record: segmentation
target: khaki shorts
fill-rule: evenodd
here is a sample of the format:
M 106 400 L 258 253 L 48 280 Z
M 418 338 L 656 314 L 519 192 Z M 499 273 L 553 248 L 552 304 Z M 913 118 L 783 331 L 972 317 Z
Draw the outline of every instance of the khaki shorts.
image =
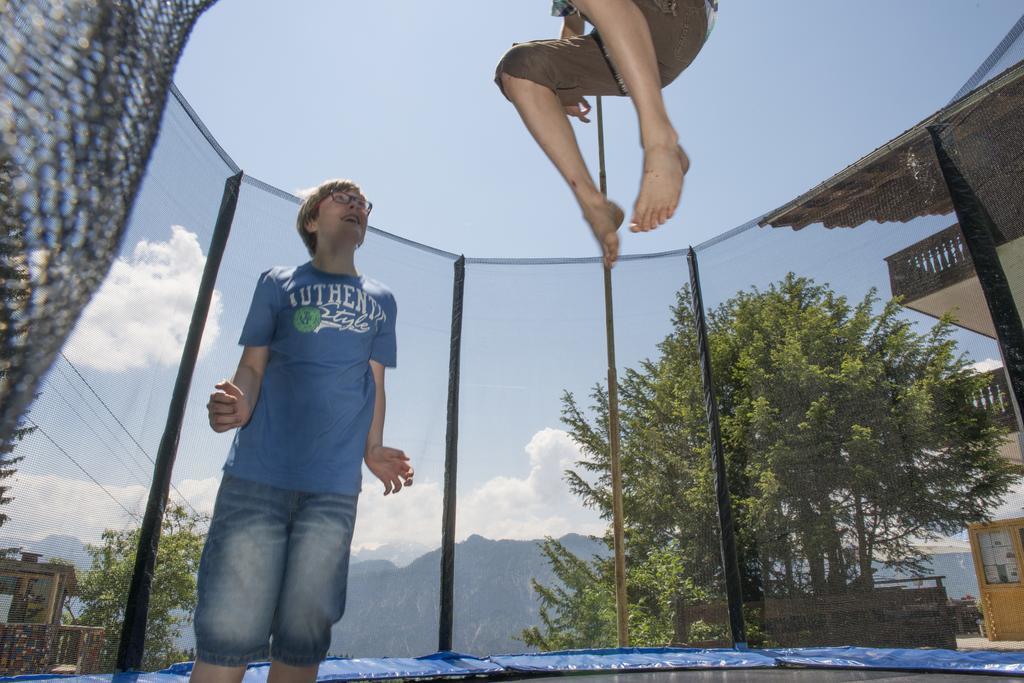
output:
M 540 40 L 516 44 L 503 56 L 496 69 L 496 82 L 500 89 L 502 73 L 534 82 L 552 89 L 566 107 L 575 104 L 584 96 L 627 95 L 625 85 L 607 55 L 597 30 L 588 34 L 568 39 Z M 655 50 L 662 87 L 672 82 L 695 58 L 704 44 L 707 32 L 707 17 L 704 0 L 632 0 L 643 13 L 650 29 Z

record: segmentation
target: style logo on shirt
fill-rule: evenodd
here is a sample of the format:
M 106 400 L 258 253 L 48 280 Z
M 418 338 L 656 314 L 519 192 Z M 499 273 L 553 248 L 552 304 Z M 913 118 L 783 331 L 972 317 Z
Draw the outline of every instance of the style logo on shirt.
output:
M 296 309 L 293 318 L 293 324 L 296 330 L 302 333 L 317 333 L 325 329 L 365 333 L 369 331 L 371 322 L 384 322 L 388 316 L 374 298 L 361 289 L 351 285 L 335 284 L 316 284 L 302 287 L 289 295 L 291 306 Z

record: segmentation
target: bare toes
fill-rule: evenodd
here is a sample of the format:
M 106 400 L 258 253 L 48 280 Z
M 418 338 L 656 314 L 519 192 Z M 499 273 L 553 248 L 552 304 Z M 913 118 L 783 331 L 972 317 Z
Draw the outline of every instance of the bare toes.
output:
M 605 263 L 609 265 L 615 261 L 618 252 L 619 240 L 617 232 L 623 221 L 624 215 L 621 209 L 615 203 L 605 200 L 603 204 L 584 209 L 584 216 L 602 249 Z
M 604 264 L 609 268 L 612 267 L 617 259 L 618 253 L 618 240 L 616 236 L 615 239 L 607 239 L 602 243 L 603 257 Z
M 678 205 L 684 181 L 684 177 L 689 167 L 689 160 L 681 147 L 654 147 L 645 149 L 644 171 L 639 195 L 634 210 L 634 219 L 635 231 L 647 232 L 655 229 L 666 222 L 673 216 Z

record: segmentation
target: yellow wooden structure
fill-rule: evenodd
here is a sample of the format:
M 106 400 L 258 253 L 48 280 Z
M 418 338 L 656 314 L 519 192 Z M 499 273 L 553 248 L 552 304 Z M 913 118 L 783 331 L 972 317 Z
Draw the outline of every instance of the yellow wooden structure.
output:
M 988 640 L 1024 640 L 1024 584 L 1021 577 L 1021 568 L 1024 563 L 1024 517 L 968 526 L 973 558 L 980 591 L 980 602 L 984 614 L 985 630 Z

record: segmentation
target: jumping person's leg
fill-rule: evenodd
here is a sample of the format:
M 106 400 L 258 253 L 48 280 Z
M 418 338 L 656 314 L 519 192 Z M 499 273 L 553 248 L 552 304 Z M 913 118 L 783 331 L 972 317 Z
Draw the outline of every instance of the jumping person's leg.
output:
M 513 103 L 531 134 L 559 171 L 570 187 L 603 252 L 605 262 L 609 267 L 618 257 L 619 241 L 617 230 L 624 218 L 622 210 L 603 196 L 596 186 L 586 166 L 571 125 L 560 100 L 553 90 L 530 80 L 513 76 L 504 70 L 499 75 L 503 91 Z
M 650 230 L 667 220 L 675 209 L 689 162 L 679 146 L 659 91 L 674 79 L 698 54 L 708 28 L 703 0 L 583 0 L 574 3 L 597 25 L 612 23 L 610 38 L 593 34 L 560 40 L 542 40 L 518 44 L 506 53 L 497 67 L 496 83 L 515 105 L 527 127 L 570 186 L 610 265 L 618 251 L 618 229 L 621 209 L 600 197 L 582 158 L 564 108 L 576 105 L 583 96 L 632 94 L 639 117 L 645 154 L 645 171 L 634 213 L 633 231 Z M 614 68 L 612 62 L 623 61 L 623 69 Z
M 574 0 L 574 5 L 591 20 L 599 32 L 617 69 L 621 76 L 637 111 L 644 155 L 643 175 L 630 226 L 633 231 L 649 231 L 666 222 L 675 213 L 689 162 L 678 142 L 678 136 L 667 114 L 661 92 L 662 84 L 655 47 L 647 20 L 633 0 Z

